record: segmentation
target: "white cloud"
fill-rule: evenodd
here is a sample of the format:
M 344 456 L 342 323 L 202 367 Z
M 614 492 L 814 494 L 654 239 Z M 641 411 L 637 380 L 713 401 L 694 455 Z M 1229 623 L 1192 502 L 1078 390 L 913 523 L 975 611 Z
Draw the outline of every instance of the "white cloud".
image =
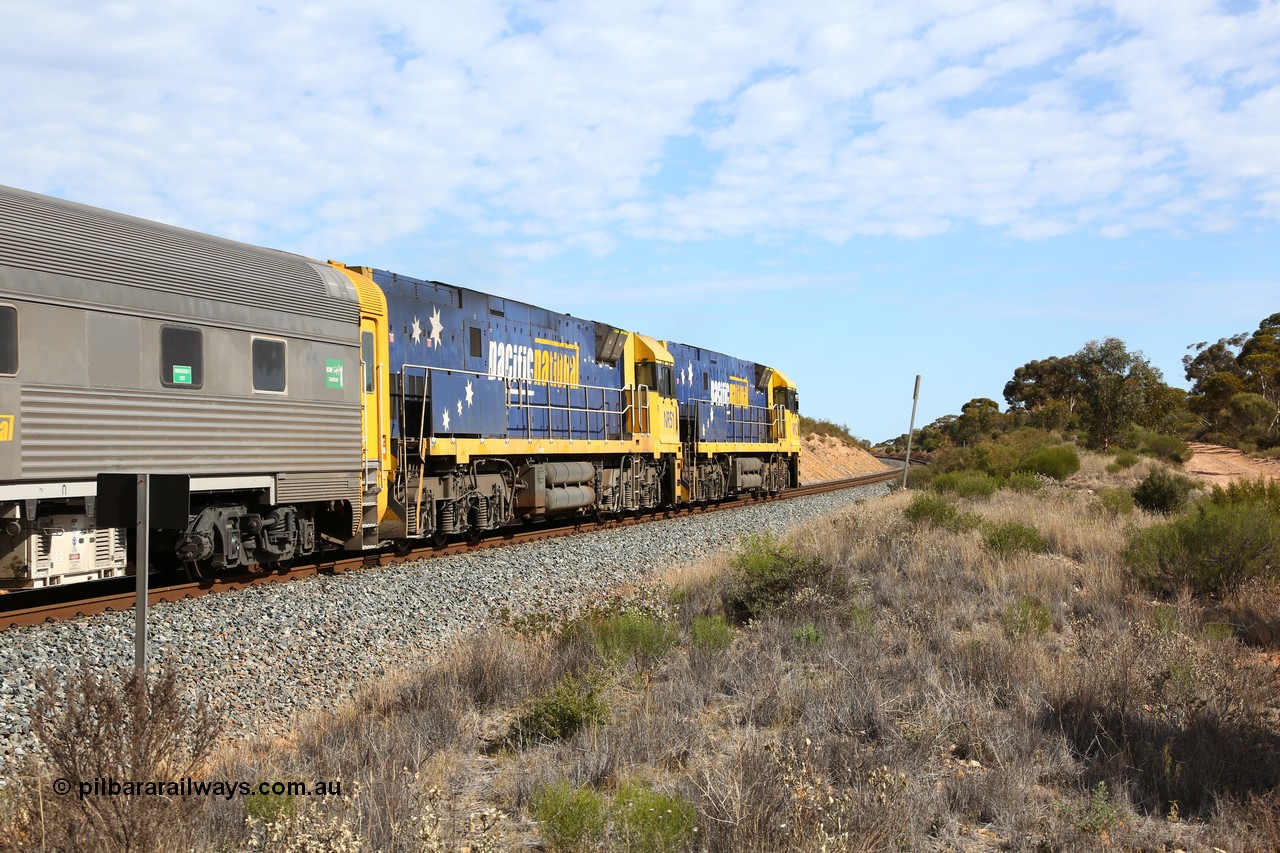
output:
M 414 234 L 440 220 L 505 244 L 495 255 L 537 259 L 576 247 L 598 256 L 630 238 L 680 241 L 743 235 L 769 240 L 798 236 L 840 243 L 856 235 L 924 236 L 973 222 L 1027 240 L 1086 228 L 1114 236 L 1149 228 L 1216 231 L 1280 214 L 1280 6 L 1264 2 L 1250 14 L 1228 15 L 1216 3 L 1062 2 L 805 3 L 793 9 L 765 0 L 629 4 L 477 2 L 256 4 L 237 0 L 170 6 L 55 2 L 7 5 L 0 14 L 9 47 L 0 59 L 0 181 L 235 236 L 332 254 Z M 699 138 L 708 151 L 704 179 L 670 190 L 655 177 L 671 137 Z

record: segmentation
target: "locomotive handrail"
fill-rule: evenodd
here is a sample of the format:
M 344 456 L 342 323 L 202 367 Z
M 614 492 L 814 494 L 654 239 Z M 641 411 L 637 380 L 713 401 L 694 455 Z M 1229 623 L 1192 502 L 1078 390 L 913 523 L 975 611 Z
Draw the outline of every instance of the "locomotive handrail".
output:
M 553 414 L 565 414 L 564 438 L 573 440 L 580 431 L 588 440 L 592 435 L 594 424 L 599 424 L 598 431 L 606 438 L 622 439 L 632 408 L 625 395 L 634 390 L 630 384 L 619 388 L 508 377 L 498 377 L 477 371 L 405 363 L 401 368 L 402 375 L 421 370 L 423 378 L 422 398 L 425 402 L 421 413 L 418 439 L 420 456 L 425 437 L 426 410 L 425 401 L 429 398 L 428 377 L 433 372 L 454 375 L 474 376 L 489 380 L 501 379 L 504 384 L 506 409 L 524 412 L 524 432 L 527 439 L 541 438 L 552 439 L 559 430 L 553 427 Z M 533 394 L 533 386 L 546 387 L 547 395 L 545 403 L 526 402 Z M 545 428 L 534 428 L 533 411 L 542 411 L 546 417 Z M 565 389 L 565 401 L 561 404 L 552 402 L 552 388 Z M 584 419 L 584 430 L 574 428 L 574 414 L 581 414 Z M 582 391 L 583 405 L 574 405 L 573 393 Z M 592 392 L 599 392 L 599 405 L 591 406 Z M 643 406 L 644 413 L 649 411 L 646 387 Z M 610 406 L 610 395 L 615 395 L 616 403 Z M 648 434 L 647 424 L 641 434 Z M 519 397 L 516 402 L 511 401 L 513 395 Z M 510 418 L 506 426 L 511 429 Z
M 634 387 L 635 396 L 643 401 L 635 406 L 628 404 L 627 411 L 633 412 L 632 427 L 632 434 L 648 435 L 650 431 L 649 420 L 650 409 L 649 404 L 649 387 L 643 383 Z M 630 389 L 631 385 L 626 387 Z
M 716 404 L 708 399 L 691 398 L 689 402 L 695 405 L 694 414 L 696 424 L 701 425 L 703 406 L 721 405 L 727 410 L 728 423 L 731 425 L 730 434 L 726 440 L 733 442 L 767 443 L 778 440 L 765 433 L 770 430 L 777 431 L 776 413 L 771 407 L 761 406 L 726 404 Z M 752 411 L 769 413 L 766 418 L 747 418 L 744 413 Z M 695 441 L 710 441 L 701 437 L 699 428 L 694 428 Z M 736 431 L 732 426 L 742 427 Z

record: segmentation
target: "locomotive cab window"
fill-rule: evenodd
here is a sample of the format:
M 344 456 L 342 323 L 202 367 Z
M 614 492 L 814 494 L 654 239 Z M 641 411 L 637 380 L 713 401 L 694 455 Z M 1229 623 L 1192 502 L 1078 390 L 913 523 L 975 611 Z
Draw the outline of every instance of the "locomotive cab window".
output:
M 18 371 L 18 343 L 17 312 L 14 306 L 0 306 L 0 375 L 15 375 Z
M 654 364 L 650 362 L 643 362 L 636 365 L 636 382 L 637 386 L 645 386 L 652 389 L 655 385 Z
M 253 338 L 252 344 L 253 389 L 256 391 L 280 393 L 286 391 L 286 346 L 284 341 L 261 338 Z
M 786 410 L 793 413 L 798 413 L 798 392 L 794 389 L 778 388 L 774 390 L 774 405 L 781 406 Z
M 185 327 L 163 326 L 161 330 L 160 342 L 161 356 L 161 383 L 166 387 L 199 389 L 203 385 L 203 365 L 202 334 L 199 330 Z
M 662 397 L 671 398 L 676 397 L 674 377 L 674 366 L 669 364 L 661 363 L 657 365 L 657 392 Z

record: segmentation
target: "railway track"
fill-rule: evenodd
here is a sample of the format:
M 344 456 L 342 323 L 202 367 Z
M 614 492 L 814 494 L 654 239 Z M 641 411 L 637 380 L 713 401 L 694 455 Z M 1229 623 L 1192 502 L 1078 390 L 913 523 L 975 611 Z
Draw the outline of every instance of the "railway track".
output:
M 278 583 L 317 574 L 335 574 L 507 545 L 655 521 L 687 514 L 732 509 L 760 502 L 757 498 L 743 498 L 712 505 L 702 505 L 634 517 L 576 522 L 499 534 L 473 543 L 459 542 L 440 547 L 429 546 L 401 553 L 381 552 L 336 560 L 315 562 L 265 574 L 242 575 L 197 581 L 168 582 L 153 574 L 148 598 L 150 605 L 241 589 L 257 584 Z M 137 598 L 132 577 L 76 585 L 10 593 L 0 597 L 0 630 L 132 609 Z M 900 470 L 892 469 L 858 477 L 799 486 L 767 500 L 783 500 L 889 481 L 901 476 Z M 80 597 L 78 593 L 91 591 L 83 587 L 93 587 L 94 596 Z

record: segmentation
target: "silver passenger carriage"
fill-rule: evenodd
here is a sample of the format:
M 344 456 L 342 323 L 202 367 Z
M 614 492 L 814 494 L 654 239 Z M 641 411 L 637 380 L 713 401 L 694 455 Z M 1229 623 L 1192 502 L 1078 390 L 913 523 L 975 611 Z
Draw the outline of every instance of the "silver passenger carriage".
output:
M 362 464 L 358 295 L 347 276 L 323 263 L 0 186 L 0 587 L 20 588 L 101 578 L 124 573 L 131 558 L 127 530 L 94 527 L 95 479 L 99 472 L 178 473 L 192 476 L 191 530 L 168 532 L 179 553 L 201 552 L 217 568 L 279 561 L 316 549 L 317 540 L 345 541 L 360 529 L 350 507 L 359 505 Z

